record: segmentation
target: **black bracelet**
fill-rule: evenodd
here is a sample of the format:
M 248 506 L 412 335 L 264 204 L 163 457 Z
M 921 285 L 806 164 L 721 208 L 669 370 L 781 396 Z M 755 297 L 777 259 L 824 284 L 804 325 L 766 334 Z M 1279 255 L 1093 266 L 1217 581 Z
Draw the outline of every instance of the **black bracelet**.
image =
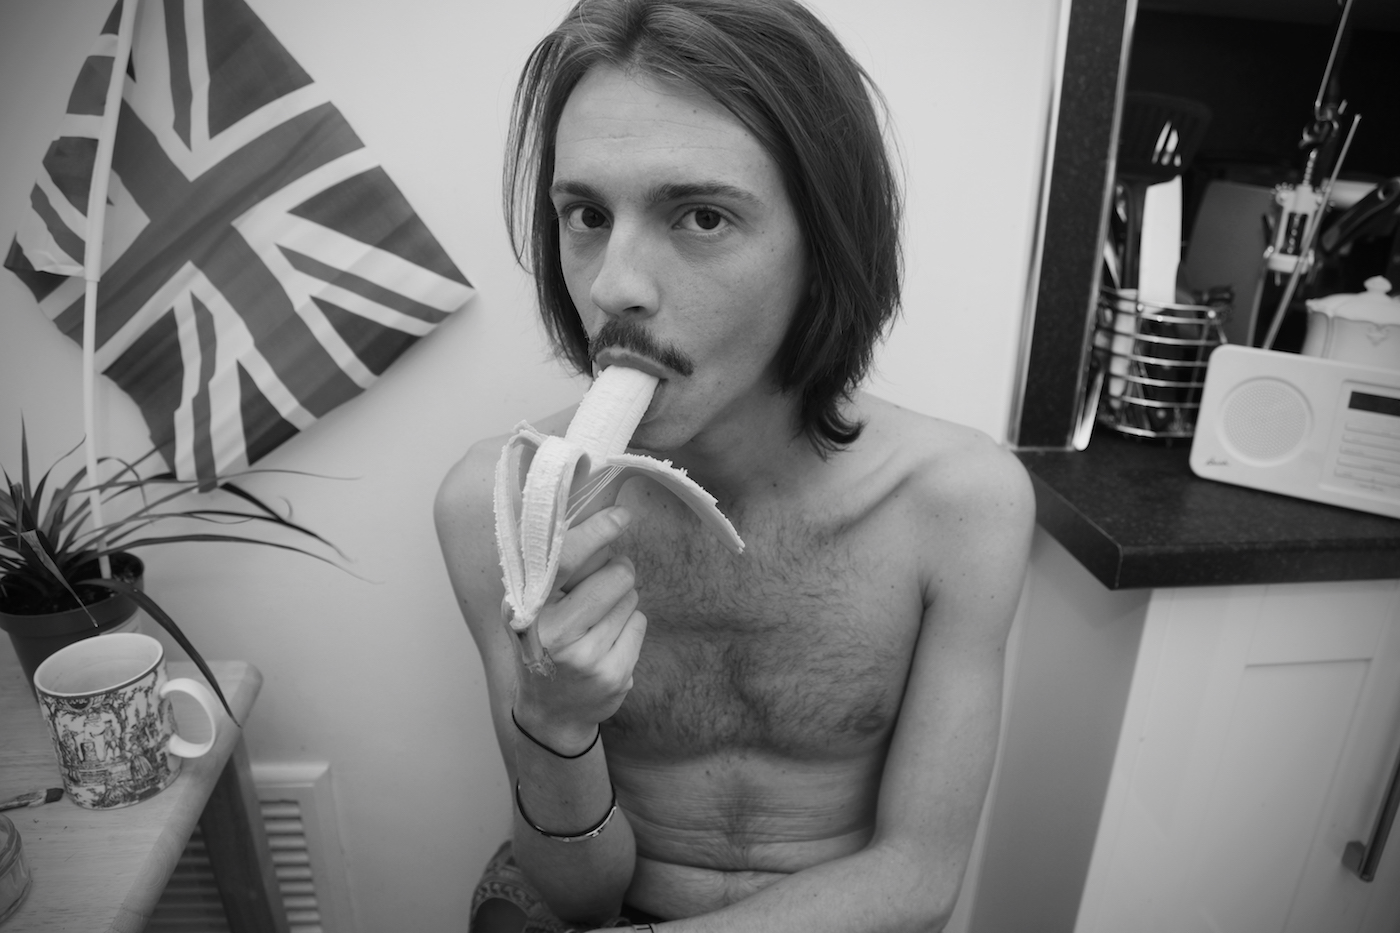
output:
M 563 835 L 549 832 L 538 825 L 530 818 L 524 809 L 520 791 L 520 782 L 518 779 L 515 786 L 515 798 L 517 807 L 522 818 L 530 827 L 540 834 L 554 841 L 569 843 L 590 839 L 600 835 L 618 810 L 615 788 L 610 783 L 611 795 L 611 801 L 609 809 L 605 816 L 595 825 L 579 833 Z
M 593 750 L 593 746 L 598 745 L 598 739 L 603 735 L 603 728 L 600 724 L 597 731 L 593 736 L 593 741 L 588 743 L 588 747 L 576 755 L 566 755 L 562 752 L 557 752 L 530 734 L 515 716 L 515 711 L 513 707 L 510 712 L 510 721 L 515 723 L 515 728 L 520 729 L 520 734 L 557 758 L 562 758 L 566 761 L 571 761 L 576 758 L 581 758 Z
M 631 924 L 633 931 L 646 931 L 646 933 L 656 933 L 655 928 L 651 923 L 643 923 L 639 924 Z

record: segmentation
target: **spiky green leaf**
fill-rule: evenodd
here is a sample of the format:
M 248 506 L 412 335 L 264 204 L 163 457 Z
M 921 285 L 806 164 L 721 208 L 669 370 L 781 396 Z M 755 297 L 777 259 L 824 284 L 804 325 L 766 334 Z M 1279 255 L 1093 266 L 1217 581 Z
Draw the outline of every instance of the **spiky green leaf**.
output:
M 231 719 L 238 726 L 238 722 L 214 675 L 200 654 L 174 621 L 148 594 L 126 581 L 114 579 L 94 578 L 83 582 L 126 595 L 134 601 L 168 632 L 185 651 L 204 675 Z

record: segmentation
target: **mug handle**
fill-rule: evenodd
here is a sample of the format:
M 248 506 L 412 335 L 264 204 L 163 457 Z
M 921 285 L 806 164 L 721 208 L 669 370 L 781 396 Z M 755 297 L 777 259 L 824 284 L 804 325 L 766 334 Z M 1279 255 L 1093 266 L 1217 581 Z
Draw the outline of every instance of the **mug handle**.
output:
M 159 691 L 162 698 L 173 692 L 182 692 L 192 697 L 200 704 L 209 720 L 211 728 L 210 738 L 202 743 L 194 743 L 175 735 L 170 738 L 167 748 L 169 752 L 183 758 L 197 758 L 207 753 L 213 746 L 218 733 L 218 718 L 215 700 L 210 691 L 202 684 L 190 678 L 174 678 L 166 682 Z

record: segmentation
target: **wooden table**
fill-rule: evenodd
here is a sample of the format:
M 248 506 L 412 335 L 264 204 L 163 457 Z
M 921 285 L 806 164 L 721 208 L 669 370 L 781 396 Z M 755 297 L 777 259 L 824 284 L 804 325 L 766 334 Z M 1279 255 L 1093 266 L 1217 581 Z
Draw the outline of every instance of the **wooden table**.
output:
M 109 810 L 80 809 L 66 796 L 55 803 L 6 811 L 20 833 L 33 884 L 20 908 L 3 924 L 3 933 L 62 931 L 141 933 L 197 824 L 201 827 L 232 931 L 288 931 L 240 729 L 222 713 L 215 747 L 202 758 L 185 760 L 176 782 L 153 797 L 131 807 Z M 62 785 L 49 732 L 8 640 L 0 642 L 0 799 Z M 239 722 L 245 723 L 261 686 L 261 673 L 242 661 L 214 661 L 209 664 Z M 179 734 L 198 742 L 208 736 L 207 721 L 195 702 L 183 694 L 172 694 Z M 205 681 L 192 663 L 168 661 L 168 675 Z

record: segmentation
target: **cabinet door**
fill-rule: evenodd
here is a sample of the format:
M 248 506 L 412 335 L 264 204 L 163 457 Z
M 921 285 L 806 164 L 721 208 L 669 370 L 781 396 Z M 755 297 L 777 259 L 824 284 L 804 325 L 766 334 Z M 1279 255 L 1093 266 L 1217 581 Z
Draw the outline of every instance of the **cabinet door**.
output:
M 1172 590 L 1153 594 L 1123 729 L 1076 930 L 1080 933 L 1134 931 L 1219 931 L 1223 933 L 1394 933 L 1400 929 L 1400 835 L 1395 836 L 1374 882 L 1365 884 L 1341 865 L 1347 842 L 1368 837 L 1400 746 L 1400 584 L 1386 581 Z

